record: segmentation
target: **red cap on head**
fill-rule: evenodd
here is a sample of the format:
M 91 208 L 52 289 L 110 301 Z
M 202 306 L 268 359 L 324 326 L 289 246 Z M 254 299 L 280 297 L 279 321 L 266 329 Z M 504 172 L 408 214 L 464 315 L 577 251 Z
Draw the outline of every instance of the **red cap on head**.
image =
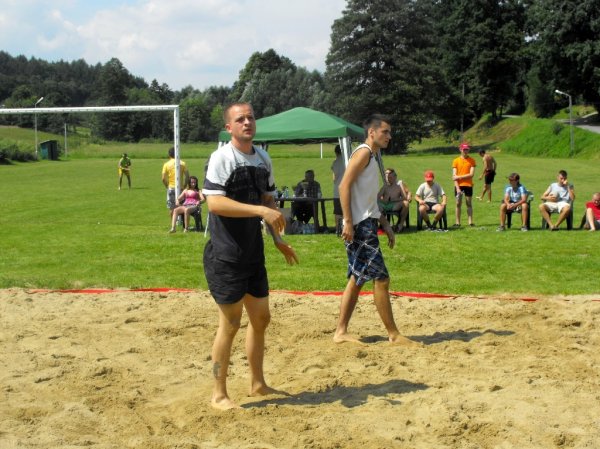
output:
M 429 170 L 425 172 L 424 175 L 425 180 L 428 181 L 433 180 L 435 176 L 434 177 L 434 172 L 430 170 Z
M 461 143 L 459 147 L 459 150 L 463 150 L 465 149 L 470 150 L 470 146 L 469 144 L 465 142 L 466 143 Z

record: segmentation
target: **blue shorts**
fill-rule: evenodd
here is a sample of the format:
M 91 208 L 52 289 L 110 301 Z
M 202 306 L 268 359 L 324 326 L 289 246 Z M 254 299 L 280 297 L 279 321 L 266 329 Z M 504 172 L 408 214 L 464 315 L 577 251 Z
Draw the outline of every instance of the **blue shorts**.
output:
M 377 235 L 378 225 L 378 220 L 370 218 L 362 221 L 354 227 L 354 240 L 350 243 L 346 242 L 346 247 L 348 259 L 348 270 L 347 277 L 354 276 L 357 286 L 361 286 L 367 282 L 374 279 L 385 279 L 389 278 L 389 274 L 384 262 L 382 253 L 379 246 L 379 240 Z

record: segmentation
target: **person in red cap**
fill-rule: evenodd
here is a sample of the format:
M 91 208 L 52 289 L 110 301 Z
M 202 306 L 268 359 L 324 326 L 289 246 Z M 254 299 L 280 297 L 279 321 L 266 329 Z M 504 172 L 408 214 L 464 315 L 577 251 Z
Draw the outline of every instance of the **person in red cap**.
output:
M 426 223 L 428 230 L 434 230 L 442 217 L 447 204 L 447 197 L 443 189 L 438 183 L 434 182 L 435 176 L 433 171 L 427 170 L 424 174 L 425 182 L 419 186 L 415 194 L 415 199 L 419 205 L 419 212 L 422 218 Z M 433 226 L 430 222 L 429 213 L 433 211 L 434 215 Z
M 456 219 L 454 227 L 460 227 L 462 199 L 464 195 L 467 208 L 468 222 L 469 226 L 474 226 L 473 219 L 472 203 L 473 187 L 473 178 L 476 165 L 476 161 L 469 156 L 470 145 L 466 143 L 462 143 L 459 147 L 461 155 L 453 160 L 452 167 L 452 176 L 455 186 L 456 208 Z

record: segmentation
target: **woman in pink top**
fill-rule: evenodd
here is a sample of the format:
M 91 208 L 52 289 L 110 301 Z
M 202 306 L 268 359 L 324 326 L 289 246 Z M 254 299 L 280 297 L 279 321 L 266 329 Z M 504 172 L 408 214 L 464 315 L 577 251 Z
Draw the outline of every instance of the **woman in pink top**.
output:
M 174 209 L 172 219 L 172 226 L 169 232 L 174 234 L 176 231 L 176 224 L 177 218 L 180 214 L 184 216 L 184 232 L 188 232 L 189 222 L 189 217 L 195 213 L 200 211 L 200 206 L 206 199 L 199 189 L 198 184 L 198 178 L 191 175 L 188 188 L 183 190 L 177 199 L 177 204 L 182 204 Z

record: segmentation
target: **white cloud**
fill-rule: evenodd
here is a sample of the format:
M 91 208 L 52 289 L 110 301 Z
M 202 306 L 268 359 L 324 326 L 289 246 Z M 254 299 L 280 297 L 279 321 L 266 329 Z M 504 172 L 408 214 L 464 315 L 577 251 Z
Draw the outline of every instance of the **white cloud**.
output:
M 8 24 L 20 23 L 19 27 L 3 26 L 0 30 L 0 41 L 6 42 L 4 50 L 14 55 L 21 54 L 49 60 L 68 60 L 84 58 L 89 64 L 103 63 L 114 57 L 118 58 L 132 74 L 143 77 L 149 82 L 154 78 L 176 90 L 189 84 L 200 89 L 213 85 L 231 85 L 234 81 L 252 53 L 272 48 L 298 65 L 310 69 L 324 70 L 332 22 L 342 14 L 347 0 L 307 0 L 291 3 L 279 0 L 106 0 L 99 2 L 80 0 L 54 0 L 50 9 L 45 1 L 37 0 L 10 1 L 0 14 L 0 23 Z

